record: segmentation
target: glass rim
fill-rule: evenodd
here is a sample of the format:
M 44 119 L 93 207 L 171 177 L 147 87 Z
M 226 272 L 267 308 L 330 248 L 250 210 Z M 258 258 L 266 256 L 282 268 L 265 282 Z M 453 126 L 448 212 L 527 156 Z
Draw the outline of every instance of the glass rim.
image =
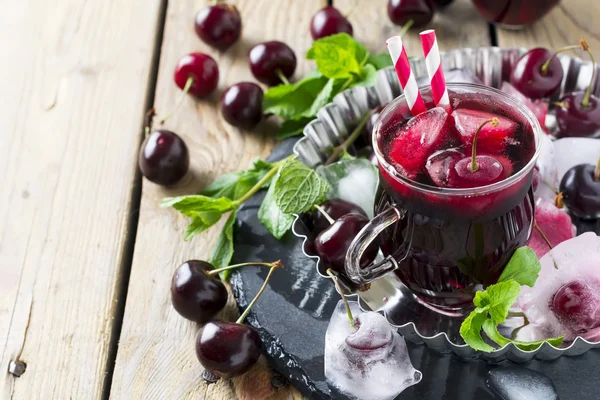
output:
M 542 129 L 537 118 L 531 110 L 512 96 L 495 88 L 483 85 L 467 83 L 450 83 L 446 85 L 448 89 L 467 89 L 471 93 L 487 92 L 493 95 L 498 95 L 502 97 L 504 101 L 512 104 L 525 118 L 532 128 L 534 136 L 535 152 L 532 157 L 524 167 L 516 173 L 498 182 L 489 185 L 472 188 L 443 188 L 422 183 L 410 179 L 401 174 L 389 163 L 385 159 L 376 139 L 376 132 L 378 132 L 384 119 L 398 104 L 405 100 L 405 95 L 403 94 L 391 101 L 382 111 L 373 129 L 372 136 L 372 144 L 379 166 L 384 168 L 387 173 L 395 180 L 419 192 L 441 196 L 470 196 L 487 194 L 499 191 L 504 189 L 519 181 L 533 170 L 540 152 Z M 432 89 L 430 85 L 419 88 L 421 92 L 428 92 Z

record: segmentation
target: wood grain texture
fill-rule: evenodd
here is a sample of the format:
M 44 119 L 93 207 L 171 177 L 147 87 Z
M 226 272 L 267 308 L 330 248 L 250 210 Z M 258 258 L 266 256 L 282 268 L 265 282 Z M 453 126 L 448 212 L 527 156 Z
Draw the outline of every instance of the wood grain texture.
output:
M 533 25 L 524 29 L 515 31 L 498 28 L 497 33 L 498 45 L 502 47 L 524 47 L 528 48 L 539 47 L 545 47 L 549 49 L 557 49 L 564 46 L 578 43 L 581 37 L 586 39 L 596 59 L 600 59 L 600 26 L 598 22 L 600 17 L 600 2 L 595 0 L 571 0 L 563 1 L 539 21 Z M 569 53 L 585 59 L 589 59 L 584 52 L 573 53 Z
M 123 264 L 128 253 L 126 247 L 132 195 L 137 169 L 136 154 L 140 139 L 162 0 L 99 1 L 60 0 L 54 1 L 33 0 L 4 2 L 0 26 L 0 39 L 5 56 L 0 69 L 0 117 L 4 124 L 0 137 L 0 180 L 2 187 L 0 206 L 0 399 L 96 399 L 101 397 L 108 364 L 109 346 Z M 16 357 L 27 363 L 26 371 L 19 379 L 6 372 L 10 361 Z
M 274 144 L 275 124 L 266 122 L 251 132 L 242 132 L 225 123 L 216 106 L 219 96 L 227 86 L 240 81 L 254 81 L 248 68 L 247 53 L 252 45 L 268 40 L 282 40 L 294 49 L 299 62 L 295 77 L 301 77 L 314 67 L 302 59 L 311 42 L 308 28 L 310 19 L 316 10 L 324 4 L 321 0 L 240 0 L 235 3 L 242 15 L 243 31 L 240 42 L 222 54 L 209 48 L 196 37 L 193 28 L 194 14 L 209 2 L 197 1 L 171 1 L 168 5 L 156 93 L 155 105 L 159 114 L 166 114 L 181 95 L 172 80 L 174 67 L 181 56 L 192 51 L 206 52 L 214 57 L 220 68 L 219 88 L 209 99 L 197 100 L 187 97 L 177 113 L 165 126 L 181 135 L 190 149 L 192 173 L 173 189 L 165 190 L 144 180 L 139 223 L 124 319 L 111 391 L 112 399 L 287 399 L 300 397 L 294 388 L 286 388 L 274 393 L 269 383 L 271 372 L 266 368 L 264 356 L 256 367 L 243 376 L 229 381 L 223 380 L 207 387 L 201 378 L 202 369 L 195 356 L 194 341 L 198 326 L 180 317 L 171 306 L 169 289 L 172 273 L 181 262 L 191 258 L 207 259 L 224 222 L 224 217 L 215 227 L 187 242 L 182 239 L 187 220 L 172 210 L 157 207 L 164 196 L 195 193 L 215 177 L 224 173 L 247 168 L 253 158 L 269 156 Z M 233 321 L 238 312 L 231 298 L 230 303 L 219 317 Z
M 472 6 L 471 0 L 455 0 L 452 4 L 441 10 L 437 10 L 432 21 L 428 25 L 411 29 L 403 38 L 403 42 L 406 47 L 409 56 L 422 57 L 423 53 L 418 33 L 427 29 L 435 29 L 438 42 L 441 52 L 459 47 L 467 47 L 490 46 L 490 41 L 487 23 Z M 334 0 L 334 5 L 344 13 L 351 11 L 357 1 L 359 6 L 350 13 L 349 20 L 353 25 L 354 35 L 373 52 L 388 52 L 385 43 L 386 39 L 399 33 L 402 28 L 393 24 L 390 20 L 387 13 L 387 0 L 338 0 Z

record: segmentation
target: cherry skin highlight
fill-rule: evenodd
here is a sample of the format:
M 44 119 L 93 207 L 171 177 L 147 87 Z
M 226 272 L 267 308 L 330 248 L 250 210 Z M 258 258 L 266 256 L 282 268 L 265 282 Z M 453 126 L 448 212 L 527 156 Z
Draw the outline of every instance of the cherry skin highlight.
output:
M 195 21 L 195 30 L 200 39 L 207 44 L 221 51 L 225 51 L 235 43 L 240 37 L 242 27 L 241 18 L 238 10 L 235 6 L 224 4 L 216 4 L 207 7 L 201 10 L 196 14 Z
M 328 6 L 323 8 L 316 13 L 311 20 L 310 29 L 313 40 L 316 40 L 324 37 L 343 32 L 353 36 L 353 29 L 352 25 L 344 15 L 336 8 L 332 6 Z
M 553 57 L 553 53 L 547 49 L 541 48 L 534 48 L 519 58 L 513 68 L 510 78 L 510 83 L 520 92 L 531 99 L 539 99 L 548 97 L 555 93 L 560 86 L 563 76 L 563 72 L 561 64 L 557 57 Z M 546 70 L 542 69 L 543 65 L 552 58 Z
M 345 215 L 350 214 L 358 214 L 367 217 L 366 213 L 362 208 L 355 204 L 341 199 L 329 199 L 319 206 L 328 216 L 334 220 L 336 220 Z M 313 234 L 317 234 L 328 228 L 331 224 L 329 221 L 318 208 L 312 215 L 313 230 Z
M 140 149 L 138 161 L 139 168 L 144 176 L 149 180 L 157 184 L 164 186 L 172 186 L 181 180 L 186 174 L 189 168 L 190 159 L 188 149 L 184 141 L 176 133 L 166 130 L 155 130 L 148 135 L 143 142 Z
M 251 130 L 262 120 L 262 109 L 263 91 L 257 84 L 250 82 L 242 82 L 233 85 L 226 90 L 221 97 L 220 108 L 222 114 L 226 121 L 232 125 L 242 129 Z
M 296 57 L 292 49 L 284 43 L 277 41 L 269 41 L 254 46 L 249 52 L 248 57 L 251 71 L 255 78 L 261 82 L 266 84 L 272 86 L 284 83 L 283 79 L 287 80 L 294 74 L 297 63 Z
M 596 166 L 589 164 L 580 164 L 569 169 L 563 177 L 560 183 L 559 190 L 562 196 L 562 202 L 568 207 L 570 212 L 580 218 L 587 219 L 594 219 L 600 217 L 600 180 L 595 180 Z
M 217 313 L 223 309 L 227 301 L 228 293 L 223 283 L 219 280 L 218 276 L 214 277 L 207 274 L 213 267 L 210 263 L 199 260 L 188 260 L 178 267 L 173 276 L 171 286 L 171 297 L 173 306 L 178 313 L 185 318 L 200 323 L 204 323 L 212 319 Z
M 183 91 L 189 79 L 194 79 L 188 92 L 193 95 L 199 98 L 205 97 L 212 93 L 218 85 L 219 73 L 218 67 L 214 59 L 208 55 L 201 53 L 191 53 L 182 57 L 179 61 L 175 69 L 174 78 L 176 85 Z

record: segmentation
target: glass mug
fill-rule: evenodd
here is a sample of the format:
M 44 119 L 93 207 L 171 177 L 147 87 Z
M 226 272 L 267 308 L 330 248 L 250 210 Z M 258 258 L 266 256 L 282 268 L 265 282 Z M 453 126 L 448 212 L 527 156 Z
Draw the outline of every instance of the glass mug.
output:
M 345 266 L 348 277 L 356 284 L 363 285 L 393 271 L 421 303 L 439 311 L 459 313 L 473 307 L 472 301 L 476 292 L 486 286 L 495 283 L 515 250 L 525 244 L 531 232 L 534 212 L 532 181 L 533 171 L 539 152 L 541 128 L 536 118 L 528 108 L 505 93 L 489 87 L 471 84 L 447 84 L 452 107 L 474 108 L 508 117 L 520 124 L 529 136 L 529 150 L 530 160 L 519 159 L 519 145 L 512 149 L 509 158 L 522 168 L 504 180 L 486 186 L 464 189 L 442 188 L 414 181 L 404 176 L 385 160 L 381 143 L 387 135 L 393 134 L 394 128 L 412 117 L 403 94 L 384 108 L 373 131 L 373 147 L 377 158 L 381 185 L 376 198 L 374 219 L 355 237 L 346 255 Z M 377 238 L 385 258 L 364 268 L 360 268 L 360 259 L 367 246 Z M 433 107 L 430 87 L 420 89 L 428 109 Z

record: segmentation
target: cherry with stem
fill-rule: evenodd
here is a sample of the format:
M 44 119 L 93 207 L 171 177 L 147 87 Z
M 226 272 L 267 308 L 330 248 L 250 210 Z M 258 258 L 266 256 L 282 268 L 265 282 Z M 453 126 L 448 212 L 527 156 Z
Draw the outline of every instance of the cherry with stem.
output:
M 498 126 L 499 122 L 498 118 L 494 117 L 486 120 L 481 124 L 474 135 L 473 139 L 472 148 L 472 154 L 470 168 L 469 166 L 470 171 L 474 173 L 480 169 L 479 165 L 477 161 L 477 156 L 476 152 L 478 135 L 485 125 L 489 123 L 494 127 Z
M 559 189 L 560 193 L 556 196 L 555 201 L 556 206 L 561 208 L 566 204 L 570 212 L 576 216 L 583 219 L 595 219 L 600 217 L 600 158 L 595 165 L 591 164 L 579 164 L 569 169 L 564 175 L 561 180 Z
M 259 358 L 261 353 L 261 341 L 258 332 L 253 328 L 243 323 L 249 312 L 266 288 L 273 273 L 276 269 L 283 268 L 282 262 L 279 260 L 272 263 L 267 276 L 259 291 L 240 316 L 234 323 L 216 320 L 209 322 L 198 331 L 196 342 L 196 354 L 200 362 L 206 370 L 218 377 L 232 377 L 241 375 L 253 366 Z

